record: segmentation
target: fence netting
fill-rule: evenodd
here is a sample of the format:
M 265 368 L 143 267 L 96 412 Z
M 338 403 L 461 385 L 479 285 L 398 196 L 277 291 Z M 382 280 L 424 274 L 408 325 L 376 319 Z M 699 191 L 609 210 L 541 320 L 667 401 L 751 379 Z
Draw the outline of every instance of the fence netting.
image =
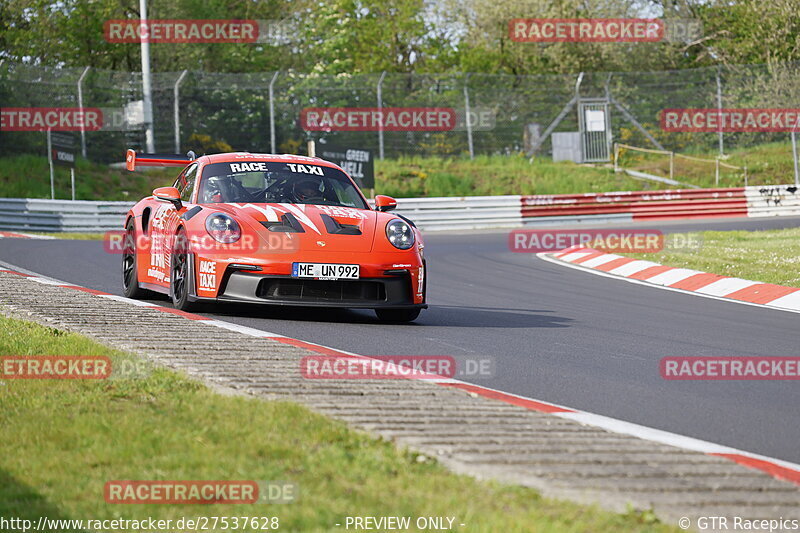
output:
M 800 100 L 800 62 L 765 65 L 735 66 L 663 72 L 626 72 L 525 76 L 494 74 L 398 74 L 324 75 L 278 72 L 239 74 L 206 73 L 197 71 L 152 73 L 154 138 L 157 152 L 194 149 L 210 153 L 229 149 L 259 152 L 304 153 L 307 140 L 370 149 L 387 157 L 521 154 L 548 156 L 552 150 L 551 133 L 579 131 L 578 99 L 606 100 L 612 139 L 627 144 L 683 152 L 718 150 L 720 139 L 719 133 L 665 132 L 659 122 L 661 110 L 672 108 L 794 108 Z M 79 68 L 54 68 L 4 62 L 0 66 L 0 107 L 87 107 L 103 109 L 103 129 L 84 133 L 87 158 L 101 163 L 121 162 L 125 148 L 145 149 L 145 134 L 141 119 L 142 73 Z M 456 116 L 455 128 L 439 131 L 304 131 L 300 116 L 305 108 L 439 107 L 452 109 Z M 0 131 L 0 155 L 26 153 L 45 154 L 46 135 L 41 132 Z M 788 140 L 789 132 L 722 133 L 724 150 Z

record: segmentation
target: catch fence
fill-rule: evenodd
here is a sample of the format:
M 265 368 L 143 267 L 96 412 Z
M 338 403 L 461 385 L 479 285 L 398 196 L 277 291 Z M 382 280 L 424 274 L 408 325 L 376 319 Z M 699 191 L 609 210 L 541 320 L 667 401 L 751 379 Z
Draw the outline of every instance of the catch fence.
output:
M 194 151 L 210 153 L 229 149 L 258 152 L 303 153 L 307 140 L 373 150 L 377 157 L 395 158 L 403 156 L 465 157 L 495 154 L 526 154 L 539 157 L 553 154 L 553 134 L 584 132 L 585 160 L 610 160 L 613 141 L 674 152 L 697 151 L 727 152 L 735 148 L 789 140 L 788 132 L 665 132 L 659 124 L 661 110 L 675 108 L 792 108 L 800 99 L 800 62 L 659 72 L 627 72 L 518 76 L 498 74 L 401 74 L 393 73 L 322 75 L 293 72 L 271 72 L 240 74 L 189 71 L 152 73 L 155 143 L 157 152 Z M 104 163 L 119 162 L 126 148 L 144 150 L 145 140 L 141 109 L 142 94 L 141 73 L 84 68 L 55 68 L 5 62 L 0 65 L 0 107 L 89 107 L 102 109 L 104 126 L 100 131 L 83 131 L 78 137 L 87 158 Z M 301 122 L 302 110 L 312 108 L 448 108 L 455 113 L 454 127 L 440 131 L 306 131 Z M 44 133 L 11 131 L 0 130 L 0 155 L 46 152 Z

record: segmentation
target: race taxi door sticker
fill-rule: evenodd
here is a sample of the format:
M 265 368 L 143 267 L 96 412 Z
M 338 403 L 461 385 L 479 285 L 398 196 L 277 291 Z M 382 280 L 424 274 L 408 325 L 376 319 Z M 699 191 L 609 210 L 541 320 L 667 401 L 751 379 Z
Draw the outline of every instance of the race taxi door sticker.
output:
M 417 285 L 417 299 L 421 301 L 424 296 L 424 289 L 425 269 L 424 262 L 419 268 L 418 272 Z
M 215 293 L 217 288 L 217 261 L 200 260 L 198 264 L 198 283 L 197 285 L 198 293 Z
M 157 282 L 165 284 L 170 282 L 169 272 L 169 268 L 171 256 L 171 244 L 170 240 L 174 232 L 178 222 L 177 210 L 170 204 L 161 204 L 157 209 L 151 220 L 151 231 L 150 262 L 147 273 L 148 277 L 156 280 Z

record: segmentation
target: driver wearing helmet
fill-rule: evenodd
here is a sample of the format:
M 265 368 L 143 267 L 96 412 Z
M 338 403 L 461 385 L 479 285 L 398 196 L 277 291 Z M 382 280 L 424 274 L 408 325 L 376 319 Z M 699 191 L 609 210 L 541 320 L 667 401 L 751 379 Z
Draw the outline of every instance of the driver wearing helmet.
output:
M 205 180 L 203 191 L 202 200 L 203 203 L 221 203 L 224 201 L 224 197 L 221 183 L 222 177 L 218 176 L 212 176 Z
M 305 177 L 297 180 L 292 187 L 292 193 L 296 202 L 301 203 L 312 203 L 322 201 L 324 198 L 324 191 L 325 189 L 323 181 L 320 179 L 309 177 Z

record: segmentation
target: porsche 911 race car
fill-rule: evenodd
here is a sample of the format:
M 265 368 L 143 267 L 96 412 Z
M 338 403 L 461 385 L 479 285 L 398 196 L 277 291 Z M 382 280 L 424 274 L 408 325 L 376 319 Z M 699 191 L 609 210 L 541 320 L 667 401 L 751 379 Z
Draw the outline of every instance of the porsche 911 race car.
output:
M 403 323 L 416 319 L 425 305 L 426 285 L 422 235 L 411 221 L 388 212 L 396 207 L 396 200 L 378 194 L 373 210 L 353 180 L 339 166 L 318 158 L 288 155 L 229 153 L 203 156 L 199 158 L 136 153 L 129 149 L 126 160 L 128 171 L 141 166 L 179 166 L 183 168 L 172 186 L 159 188 L 131 208 L 126 217 L 122 266 L 124 294 L 130 298 L 144 298 L 149 290 L 170 295 L 176 309 L 187 310 L 197 302 L 248 302 L 279 305 L 359 308 L 374 309 L 380 320 Z

